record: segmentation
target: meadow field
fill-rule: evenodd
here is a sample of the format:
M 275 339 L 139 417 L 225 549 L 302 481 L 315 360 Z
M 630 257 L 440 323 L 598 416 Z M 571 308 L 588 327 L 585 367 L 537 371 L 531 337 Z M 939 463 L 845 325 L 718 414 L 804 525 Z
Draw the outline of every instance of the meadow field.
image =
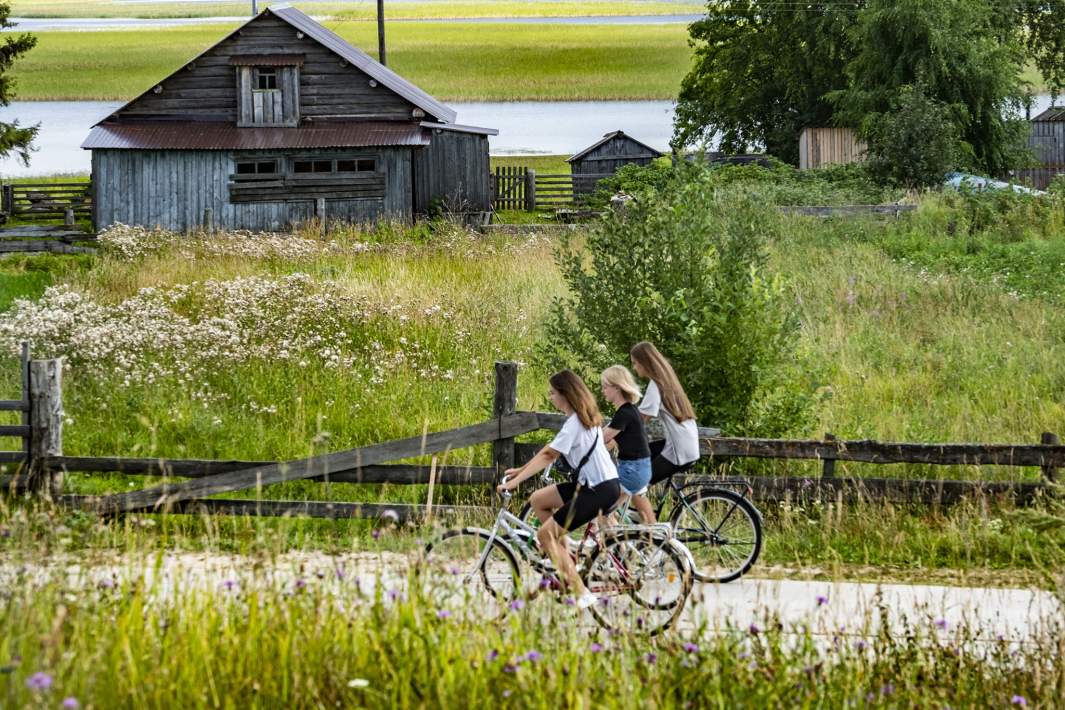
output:
M 698 14 L 704 5 L 688 0 L 665 1 L 647 0 L 628 0 L 610 3 L 599 0 L 564 0 L 532 3 L 513 0 L 414 0 L 409 2 L 391 3 L 386 8 L 386 19 L 412 19 L 490 17 L 542 17 Z M 11 17 L 42 18 L 103 17 L 132 18 L 241 17 L 249 14 L 250 2 L 114 2 L 110 0 L 11 0 Z M 286 3 L 314 16 L 333 16 L 359 20 L 376 20 L 376 4 L 359 0 L 328 2 L 305 2 L 295 0 Z M 278 0 L 259 0 L 259 10 L 282 2 Z
M 445 101 L 590 100 L 668 99 L 676 96 L 681 78 L 688 70 L 691 55 L 685 25 L 639 26 L 581 25 L 563 26 L 441 23 L 396 23 L 388 29 L 388 66 L 431 94 Z M 15 64 L 12 71 L 19 100 L 100 100 L 133 98 L 233 31 L 230 24 L 159 29 L 86 32 L 38 31 L 38 46 Z M 323 23 L 354 45 L 376 55 L 376 26 L 369 22 L 332 22 Z

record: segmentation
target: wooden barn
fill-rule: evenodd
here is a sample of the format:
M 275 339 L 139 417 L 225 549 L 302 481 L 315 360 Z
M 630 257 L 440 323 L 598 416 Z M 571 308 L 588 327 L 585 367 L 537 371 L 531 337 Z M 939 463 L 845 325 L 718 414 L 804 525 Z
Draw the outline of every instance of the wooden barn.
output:
M 459 212 L 490 211 L 488 136 L 498 131 L 455 124 L 457 113 L 294 8 L 267 9 L 94 126 L 81 148 L 91 150 L 95 225 L 100 229 L 117 222 L 185 231 L 207 226 L 229 229 L 273 230 L 315 217 L 367 222 L 383 218 L 409 220 L 440 204 Z
M 1065 173 L 1065 107 L 1050 107 L 1031 120 L 1028 146 L 1033 155 L 1036 165 L 1030 168 L 1013 171 L 1008 177 L 1012 179 L 1028 182 L 1036 189 L 1046 189 L 1055 176 Z
M 604 135 L 600 140 L 569 158 L 573 182 L 574 196 L 592 193 L 598 180 L 614 174 L 623 165 L 634 163 L 638 165 L 645 165 L 662 156 L 662 153 L 618 130 Z

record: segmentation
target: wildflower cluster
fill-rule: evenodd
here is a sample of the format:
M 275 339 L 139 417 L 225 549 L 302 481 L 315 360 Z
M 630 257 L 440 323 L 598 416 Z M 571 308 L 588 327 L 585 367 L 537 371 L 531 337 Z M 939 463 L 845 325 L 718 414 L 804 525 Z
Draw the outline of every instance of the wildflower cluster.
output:
M 333 283 L 316 283 L 307 274 L 297 273 L 275 279 L 255 276 L 223 281 L 209 280 L 163 288 L 145 287 L 132 297 L 114 305 L 99 302 L 84 293 L 63 285 L 48 288 L 39 301 L 18 300 L 12 310 L 0 316 L 0 351 L 16 352 L 20 342 L 27 339 L 38 357 L 62 356 L 89 373 L 120 376 L 124 383 L 152 383 L 164 377 L 175 377 L 190 384 L 207 370 L 253 361 L 285 361 L 304 367 L 313 363 L 326 368 L 368 368 L 367 376 L 380 380 L 390 371 L 404 366 L 427 376 L 447 376 L 430 358 L 426 348 L 404 336 L 391 343 L 383 342 L 382 324 L 443 321 L 452 315 L 442 308 L 413 308 L 399 303 L 381 303 L 346 292 Z
M 326 241 L 302 237 L 298 235 L 272 232 L 253 232 L 242 230 L 227 232 L 186 234 L 139 226 L 131 226 L 118 223 L 109 227 L 99 235 L 99 242 L 105 252 L 123 260 L 133 261 L 155 253 L 170 250 L 187 259 L 198 259 L 235 256 L 256 259 L 303 260 L 326 255 L 360 253 L 371 249 L 367 243 L 356 241 L 341 245 L 336 240 Z

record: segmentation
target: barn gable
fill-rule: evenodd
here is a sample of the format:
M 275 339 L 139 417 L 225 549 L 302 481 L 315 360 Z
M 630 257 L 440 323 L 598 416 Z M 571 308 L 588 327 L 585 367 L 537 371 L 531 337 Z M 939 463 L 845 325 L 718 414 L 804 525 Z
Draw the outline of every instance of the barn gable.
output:
M 244 125 L 294 126 L 306 121 L 433 120 L 448 124 L 455 120 L 455 112 L 294 8 L 264 11 L 101 122 L 167 120 L 228 122 Z M 258 101 L 271 94 L 276 105 L 251 106 L 252 96 Z M 269 93 L 252 89 L 277 89 Z

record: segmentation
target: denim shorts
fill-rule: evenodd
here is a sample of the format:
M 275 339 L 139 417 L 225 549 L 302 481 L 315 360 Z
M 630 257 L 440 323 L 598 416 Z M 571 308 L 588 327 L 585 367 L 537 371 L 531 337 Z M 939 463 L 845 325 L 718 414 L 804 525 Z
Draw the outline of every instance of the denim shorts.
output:
M 645 492 L 652 475 L 651 461 L 649 457 L 640 459 L 624 460 L 618 460 L 617 465 L 618 476 L 622 488 L 629 494 L 641 494 Z

